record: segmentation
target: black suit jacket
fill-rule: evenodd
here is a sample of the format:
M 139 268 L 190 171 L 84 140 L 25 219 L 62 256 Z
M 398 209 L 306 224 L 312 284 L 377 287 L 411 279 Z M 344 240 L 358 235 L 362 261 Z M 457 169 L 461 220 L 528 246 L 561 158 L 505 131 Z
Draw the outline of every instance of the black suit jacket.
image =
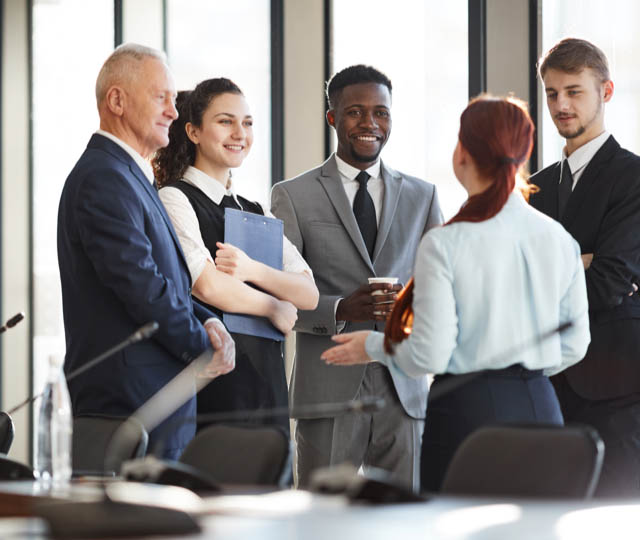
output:
M 591 343 L 584 360 L 566 370 L 565 375 L 573 390 L 583 397 L 590 399 L 606 399 L 628 395 L 640 391 L 640 294 L 628 295 L 634 283 L 640 283 L 640 157 L 622 148 L 611 135 L 586 167 L 568 201 L 564 214 L 559 221 L 578 242 L 583 254 L 594 253 L 593 261 L 585 273 L 589 303 Z M 530 201 L 533 207 L 558 220 L 557 200 L 560 166 L 558 162 L 533 175 L 530 181 L 540 187 L 540 191 L 532 196 Z
M 197 355 L 211 345 L 201 322 L 215 315 L 201 307 L 194 307 L 191 296 L 189 272 L 176 235 L 157 193 L 136 163 L 119 145 L 101 135 L 94 135 L 66 181 L 61 198 L 58 217 L 58 250 L 66 340 L 65 371 L 74 370 L 126 337 L 142 324 L 154 320 L 159 323 L 159 330 L 151 339 L 132 345 L 71 381 L 69 387 L 74 414 L 107 414 L 127 416 L 132 413 L 177 374 Z M 167 452 L 185 447 L 195 432 L 193 424 L 176 424 L 175 419 L 194 416 L 196 408 L 193 396 L 169 420 L 151 433 L 150 446 L 157 436 Z

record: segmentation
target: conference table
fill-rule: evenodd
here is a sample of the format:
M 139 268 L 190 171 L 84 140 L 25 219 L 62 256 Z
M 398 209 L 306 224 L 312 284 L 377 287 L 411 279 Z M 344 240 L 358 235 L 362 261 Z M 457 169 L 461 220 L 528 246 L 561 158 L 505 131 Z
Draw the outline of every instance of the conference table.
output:
M 130 502 L 138 500 L 181 508 L 195 516 L 203 531 L 187 538 L 213 538 L 223 540 L 298 540 L 411 540 L 415 539 L 534 540 L 556 539 L 561 540 L 621 540 L 640 537 L 637 524 L 640 517 L 640 500 L 593 500 L 589 501 L 563 500 L 491 499 L 461 497 L 435 496 L 426 502 L 406 504 L 370 505 L 352 503 L 343 495 L 321 495 L 305 491 L 287 490 L 256 494 L 225 494 L 199 498 L 186 490 L 128 483 L 114 483 L 116 489 L 111 491 L 111 496 Z M 34 493 L 27 483 L 1 482 L 0 487 L 0 514 L 29 516 L 30 501 L 41 501 L 47 495 Z M 38 518 L 0 518 L 0 538 L 47 538 L 47 524 Z M 100 486 L 84 485 L 72 497 L 78 500 L 98 500 L 104 492 Z M 183 538 L 179 535 L 161 538 Z

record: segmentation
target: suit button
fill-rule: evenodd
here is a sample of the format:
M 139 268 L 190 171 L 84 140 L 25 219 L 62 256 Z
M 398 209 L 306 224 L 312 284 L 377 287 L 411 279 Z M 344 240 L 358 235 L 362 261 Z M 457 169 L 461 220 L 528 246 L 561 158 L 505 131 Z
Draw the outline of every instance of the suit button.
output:
M 192 292 L 192 288 L 190 286 L 187 291 L 189 296 L 191 296 Z

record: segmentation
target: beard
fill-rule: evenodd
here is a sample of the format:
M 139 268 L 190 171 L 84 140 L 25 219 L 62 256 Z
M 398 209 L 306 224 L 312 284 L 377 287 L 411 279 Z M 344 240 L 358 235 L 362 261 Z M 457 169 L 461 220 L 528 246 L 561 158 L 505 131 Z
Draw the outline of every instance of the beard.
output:
M 351 154 L 356 161 L 363 163 L 369 163 L 373 162 L 377 160 L 382 150 L 382 146 L 380 146 L 378 150 L 370 154 L 365 155 L 365 154 L 356 151 L 353 146 L 349 149 L 351 150 Z
M 588 121 L 580 125 L 576 128 L 572 130 L 565 128 L 558 127 L 558 131 L 561 136 L 566 139 L 571 139 L 576 138 L 580 136 L 585 133 L 588 127 L 597 119 L 601 112 L 603 105 L 599 99 L 597 109 Z

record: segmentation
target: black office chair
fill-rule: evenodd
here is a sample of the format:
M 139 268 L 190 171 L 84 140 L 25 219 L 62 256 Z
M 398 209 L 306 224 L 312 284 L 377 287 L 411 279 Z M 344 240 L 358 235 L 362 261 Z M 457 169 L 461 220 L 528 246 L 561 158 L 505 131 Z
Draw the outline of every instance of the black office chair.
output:
M 579 425 L 568 426 L 530 425 L 523 426 L 507 425 L 497 425 L 478 429 L 467 438 L 457 450 L 446 472 L 441 492 L 447 494 L 483 496 L 503 496 L 575 498 L 585 499 L 591 497 L 598 481 L 604 455 L 604 444 L 595 430 L 591 427 Z
M 198 433 L 183 452 L 180 462 L 204 471 L 221 483 L 228 484 L 275 485 L 283 487 L 290 484 L 292 471 L 291 462 L 292 458 L 291 443 L 286 433 L 278 427 L 256 426 L 238 426 L 212 425 Z
M 8 453 L 14 438 L 14 425 L 11 416 L 5 412 L 0 412 L 0 453 L 4 454 Z
M 81 415 L 74 417 L 73 425 L 73 439 L 72 460 L 74 474 L 111 475 L 119 473 L 122 462 L 131 459 L 143 457 L 146 453 L 148 442 L 148 434 L 140 422 L 132 418 L 127 418 L 98 415 Z M 122 425 L 116 439 L 113 437 Z

